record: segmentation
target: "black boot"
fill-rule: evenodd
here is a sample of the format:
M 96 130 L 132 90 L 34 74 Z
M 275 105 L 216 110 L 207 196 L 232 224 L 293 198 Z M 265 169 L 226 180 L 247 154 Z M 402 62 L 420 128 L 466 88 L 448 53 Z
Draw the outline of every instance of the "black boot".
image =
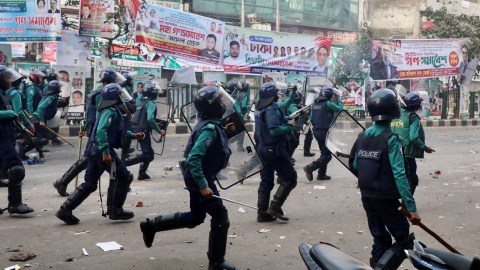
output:
M 331 178 L 330 176 L 326 175 L 327 167 L 328 164 L 324 162 L 325 163 L 323 163 L 319 165 L 318 174 L 316 180 L 330 180 Z
M 128 157 L 124 159 L 122 157 L 122 161 L 123 161 L 125 166 L 131 166 L 142 162 L 143 160 L 142 156 L 137 154 L 138 155 L 132 156 L 128 156 Z M 122 151 L 123 153 L 123 150 Z
M 285 216 L 281 208 L 286 200 L 290 193 L 296 185 L 295 181 L 295 185 L 291 187 L 285 187 L 284 185 L 280 185 L 275 194 L 269 208 L 268 207 L 267 213 L 275 217 L 288 222 L 289 218 Z
M 143 234 L 143 238 L 145 245 L 149 248 L 151 247 L 153 242 L 154 238 L 156 232 L 171 230 L 177 229 L 186 227 L 181 224 L 181 212 L 170 214 L 162 216 L 158 216 L 151 220 L 147 218 L 146 221 L 142 221 L 140 224 L 140 227 Z
M 150 177 L 146 172 L 150 163 L 151 162 L 144 162 L 140 163 L 138 178 L 138 180 L 149 180 L 150 178 Z
M 18 153 L 20 157 L 23 161 L 27 160 L 28 158 L 26 155 L 27 152 L 33 149 L 34 148 L 27 144 L 25 140 L 23 140 L 21 139 L 17 141 L 18 149 Z
M 25 173 L 23 166 L 14 166 L 9 169 L 8 176 L 9 176 L 8 193 L 8 202 L 9 200 L 8 209 L 9 214 L 25 214 L 33 212 L 34 210 L 26 205 L 22 203 L 22 192 L 21 188 L 23 179 L 24 179 Z
M 224 259 L 226 251 L 227 239 L 229 224 L 227 217 L 227 222 L 222 225 L 212 228 L 210 232 L 209 239 L 209 246 L 207 255 L 209 259 L 209 270 L 236 270 L 238 269 Z
M 81 159 L 76 161 L 62 177 L 56 180 L 53 184 L 53 185 L 61 196 L 69 196 L 69 194 L 66 190 L 68 185 L 79 173 L 87 168 L 88 162 L 86 157 L 82 155 Z
M 269 214 L 267 212 L 269 206 L 270 198 L 270 193 L 272 193 L 268 190 L 264 190 L 260 189 L 258 191 L 258 199 L 257 208 L 258 206 L 257 215 L 257 222 L 269 222 L 274 221 L 277 219 L 276 218 Z
M 313 179 L 313 172 L 317 169 L 319 168 L 317 164 L 313 163 L 311 163 L 304 167 L 303 168 L 306 174 L 306 178 L 310 181 L 314 180 Z
M 315 153 L 310 152 L 311 146 L 313 139 L 312 131 L 309 128 L 309 132 L 306 135 L 304 141 L 304 156 L 307 157 L 311 157 L 315 155 Z
M 78 207 L 93 191 L 87 191 L 84 187 L 80 186 L 72 192 L 67 199 L 56 213 L 55 216 L 69 225 L 77 224 L 80 220 L 73 215 L 72 211 Z
M 129 153 L 131 153 L 135 151 L 133 148 L 130 148 L 132 141 L 132 139 L 130 139 L 126 138 L 122 146 L 121 155 L 121 160 L 123 161 L 129 158 Z
M 133 175 L 129 174 L 123 185 L 118 184 L 118 179 L 116 182 L 119 186 L 115 188 L 115 192 L 112 204 L 112 209 L 108 219 L 115 220 L 126 220 L 130 219 L 134 217 L 134 213 L 132 211 L 124 210 L 123 208 L 129 189 L 130 185 L 133 180 Z

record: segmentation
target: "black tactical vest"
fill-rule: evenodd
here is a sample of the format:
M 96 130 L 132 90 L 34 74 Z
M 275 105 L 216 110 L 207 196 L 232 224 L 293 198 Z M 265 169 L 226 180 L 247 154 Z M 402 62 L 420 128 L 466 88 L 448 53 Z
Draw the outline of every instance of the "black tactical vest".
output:
M 334 118 L 334 115 L 329 115 L 326 111 L 327 104 L 328 100 L 322 100 L 316 99 L 312 106 L 312 125 L 313 125 L 315 129 L 328 129 Z
M 139 132 L 144 130 L 149 131 L 153 130 L 148 122 L 148 117 L 147 113 L 146 106 L 148 102 L 155 102 L 149 99 L 143 99 L 138 107 L 137 107 L 132 121 L 132 125 L 135 132 Z M 157 110 L 155 107 L 154 116 L 155 118 L 157 114 Z
M 9 137 L 11 138 L 15 136 L 15 129 L 13 123 L 13 119 L 11 118 L 9 119 L 0 119 L 0 137 Z M 13 112 L 13 107 L 10 102 L 7 96 L 4 92 L 0 91 L 0 111 L 8 110 L 12 110 Z

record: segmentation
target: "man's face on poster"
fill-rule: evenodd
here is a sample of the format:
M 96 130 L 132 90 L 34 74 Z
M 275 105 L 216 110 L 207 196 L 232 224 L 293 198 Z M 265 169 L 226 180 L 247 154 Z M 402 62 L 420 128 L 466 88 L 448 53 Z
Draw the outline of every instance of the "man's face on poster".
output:
M 212 22 L 210 26 L 211 28 L 211 32 L 214 32 L 216 28 L 216 23 L 214 22 Z
M 149 75 L 148 78 L 148 80 L 152 81 L 152 79 L 153 81 L 155 77 L 154 76 L 154 75 Z
M 61 73 L 62 77 L 57 79 L 60 79 L 58 80 L 66 83 L 69 83 L 69 74 L 67 73 L 61 72 L 60 75 Z
M 429 87 L 427 83 L 425 86 L 425 91 L 427 91 L 428 93 Z
M 281 49 L 281 54 L 284 55 L 285 55 L 285 49 L 283 46 Z
M 316 55 L 317 61 L 319 66 L 325 66 L 328 56 L 328 52 L 326 48 L 322 47 L 320 48 L 319 48 Z
M 151 8 L 150 13 L 151 18 L 155 18 L 156 12 L 153 8 L 152 10 Z
M 466 64 L 467 63 L 468 55 L 468 49 L 464 47 L 462 47 L 462 52 L 463 60 Z
M 214 37 L 210 37 L 208 38 L 207 38 L 206 42 L 207 50 L 209 51 L 213 51 L 216 45 L 216 42 Z
M 153 53 L 154 51 L 153 47 L 149 45 L 146 45 L 146 46 L 148 53 Z
M 138 85 L 137 83 L 137 89 L 136 90 L 139 95 L 141 93 L 143 88 L 143 84 L 139 83 Z
M 303 48 L 301 50 L 301 55 L 304 56 L 306 55 L 306 50 L 307 49 Z
M 90 8 L 87 6 L 83 6 L 82 8 L 82 12 L 84 16 L 88 16 L 90 13 Z
M 278 54 L 278 47 L 274 47 L 274 53 L 277 54 Z
M 238 45 L 235 44 L 230 46 L 230 54 L 232 58 L 237 59 L 239 55 L 240 49 Z
M 371 92 L 371 85 L 367 85 L 367 92 Z
M 290 55 L 291 55 L 291 49 L 289 46 L 287 49 L 287 54 Z
M 294 50 L 295 55 L 297 56 L 299 53 L 299 48 L 297 47 L 295 47 Z
M 72 101 L 73 105 L 78 105 L 82 104 L 83 101 L 81 93 L 77 92 L 74 92 L 72 95 Z
M 57 8 L 57 0 L 51 0 L 50 2 L 50 6 L 52 10 L 56 10 Z
M 218 26 L 218 31 L 221 32 L 222 30 L 222 26 L 220 23 Z
M 105 23 L 104 21 L 104 28 L 109 29 L 110 29 L 110 22 L 106 21 Z
M 391 58 L 391 50 L 390 50 L 388 45 L 387 43 L 383 43 L 382 46 L 383 56 L 385 61 Z

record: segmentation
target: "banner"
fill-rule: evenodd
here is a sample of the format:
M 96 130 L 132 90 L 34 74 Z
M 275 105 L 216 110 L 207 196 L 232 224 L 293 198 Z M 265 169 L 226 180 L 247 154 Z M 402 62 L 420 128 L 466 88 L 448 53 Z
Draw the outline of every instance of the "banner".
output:
M 262 75 L 263 79 L 263 83 L 274 82 L 274 83 L 278 82 L 282 83 L 286 83 L 286 78 L 284 73 L 282 72 L 263 72 Z
M 369 46 L 371 62 L 370 75 L 373 80 L 405 79 L 434 77 L 451 76 L 457 75 L 463 62 L 461 62 L 462 48 L 463 41 L 458 39 L 430 39 L 426 40 L 370 40 Z
M 117 60 L 95 58 L 94 79 L 94 88 L 93 90 L 97 89 L 102 83 L 98 82 L 101 80 L 100 74 L 101 76 L 101 71 L 106 68 L 110 68 L 114 70 L 117 70 Z
M 429 116 L 437 115 L 441 115 L 442 113 L 443 90 L 442 88 L 443 84 L 444 83 L 440 80 L 428 80 L 426 85 L 425 83 L 425 91 L 428 92 L 429 100 L 428 98 L 429 106 Z
M 58 0 L 9 0 L 0 2 L 0 20 L 2 27 L 0 33 L 0 42 L 33 42 L 60 41 L 61 20 L 60 9 Z
M 290 74 L 286 76 L 286 80 L 287 84 L 292 85 L 296 85 L 299 92 L 300 90 L 304 95 L 306 94 L 304 91 L 307 78 L 307 76 L 303 74 Z
M 146 81 L 161 80 L 161 67 L 155 68 L 148 68 L 144 67 L 140 68 L 136 67 L 131 70 L 138 73 L 134 76 L 133 84 L 133 88 L 134 92 L 132 96 L 135 99 L 140 95 L 143 88 L 143 86 Z
M 223 27 L 225 23 L 217 20 L 160 6 L 145 4 L 145 13 L 138 12 L 136 26 L 136 43 L 143 43 L 155 47 L 161 50 L 161 52 L 213 65 L 219 65 L 221 58 L 220 52 L 223 46 Z
M 86 83 L 86 68 L 79 66 L 53 65 L 53 68 L 63 76 L 59 80 L 69 84 L 68 86 L 62 88 L 62 97 L 70 97 L 69 101 L 69 105 L 67 116 L 67 125 L 80 125 L 84 118 L 84 105 L 86 98 L 86 93 L 85 89 Z
M 24 43 L 18 42 L 20 43 L 12 43 L 11 46 L 12 53 L 12 57 L 18 57 L 20 58 L 25 57 L 25 43 Z
M 50 69 L 50 65 L 45 63 L 16 63 L 16 68 L 22 69 L 29 72 L 33 72 L 40 71 L 40 69 L 46 67 L 44 68 Z
M 77 33 L 73 31 L 62 31 L 62 39 L 57 49 L 56 56 L 57 58 L 56 63 L 59 65 L 77 66 L 86 68 L 86 77 L 91 77 L 91 50 L 90 48 L 92 39 L 90 37 L 77 35 Z
M 364 78 L 349 78 L 347 82 L 345 82 L 343 86 L 338 89 L 343 92 L 341 97 L 343 104 L 343 108 L 346 110 L 365 110 L 365 98 L 363 86 L 364 82 Z
M 113 16 L 114 0 L 80 0 L 79 19 L 79 35 L 93 36 L 100 37 L 112 38 L 116 35 L 115 30 L 116 26 L 114 25 Z
M 327 77 L 331 69 L 329 62 L 331 39 L 328 38 L 277 32 L 264 31 L 238 27 L 229 26 L 225 27 L 224 66 L 225 72 L 238 73 L 262 74 L 264 72 L 284 72 L 286 75 L 291 74 L 305 74 L 309 76 L 320 77 Z
M 55 42 L 44 42 L 43 45 L 43 62 L 51 64 L 55 64 L 56 60 L 56 47 L 57 43 Z
M 469 95 L 470 95 L 469 91 L 469 87 L 465 85 L 461 85 L 460 92 L 460 110 L 459 114 L 460 118 L 468 118 L 469 116 Z

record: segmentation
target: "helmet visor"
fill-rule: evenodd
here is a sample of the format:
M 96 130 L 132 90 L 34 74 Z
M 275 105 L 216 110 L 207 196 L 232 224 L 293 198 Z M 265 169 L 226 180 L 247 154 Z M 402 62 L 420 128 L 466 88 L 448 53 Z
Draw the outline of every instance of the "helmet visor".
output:
M 222 88 L 224 87 L 218 87 L 219 91 L 210 99 L 208 101 L 209 104 L 214 104 L 212 103 L 217 102 L 225 108 L 225 111 L 224 116 L 226 115 L 230 115 L 231 113 L 235 111 L 234 105 L 235 103 L 234 99 Z
M 121 85 L 122 83 L 126 82 L 127 79 L 122 75 L 120 74 L 122 73 L 116 72 L 116 79 L 114 83 L 116 83 Z
M 160 85 L 161 84 L 160 81 L 156 80 L 151 80 L 153 81 L 149 81 L 154 85 L 154 87 L 158 92 L 159 94 L 163 94 L 163 91 Z
M 5 70 L 1 75 L 4 81 L 11 83 L 12 83 L 22 78 L 22 75 L 14 70 L 13 68 L 9 68 Z
M 133 99 L 132 97 L 125 88 L 122 87 L 121 90 L 120 94 L 122 99 L 124 102 L 128 102 L 132 100 Z

